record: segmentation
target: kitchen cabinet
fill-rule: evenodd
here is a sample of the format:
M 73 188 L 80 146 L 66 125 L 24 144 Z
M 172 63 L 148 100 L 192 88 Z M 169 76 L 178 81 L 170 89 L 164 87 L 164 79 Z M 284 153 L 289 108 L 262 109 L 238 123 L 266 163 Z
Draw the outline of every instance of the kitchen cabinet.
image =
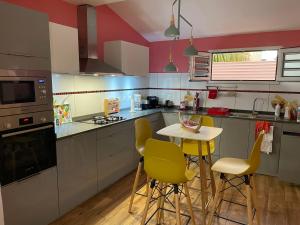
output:
M 137 153 L 135 149 L 134 126 L 134 122 L 132 119 L 131 121 L 127 121 L 117 124 L 99 129 L 97 136 L 97 153 L 98 175 L 98 191 L 101 191 L 129 173 L 135 169 L 139 158 L 135 157 Z
M 79 74 L 79 60 L 78 29 L 58 24 L 50 22 L 49 24 L 50 36 L 51 67 L 53 73 L 64 74 L 70 74 L 74 75 Z
M 63 139 L 57 141 L 57 156 L 58 178 L 59 201 L 60 215 L 64 214 L 72 209 L 76 206 L 93 196 L 97 193 L 97 163 L 96 159 L 97 143 L 97 131 L 91 131 Z
M 147 47 L 128 42 L 124 41 L 110 41 L 104 43 L 104 61 L 109 64 L 117 68 L 123 72 L 128 75 L 134 75 L 143 76 L 148 75 L 149 71 L 149 48 Z
M 163 116 L 161 113 L 156 113 L 146 117 L 149 119 L 151 126 L 153 130 L 153 138 L 163 140 L 168 140 L 168 137 L 162 136 L 157 134 L 156 132 L 161 129 L 165 127 L 165 124 Z
M 279 177 L 280 179 L 291 183 L 300 184 L 300 166 L 299 162 L 300 154 L 300 128 L 299 124 L 283 124 L 282 130 L 281 143 L 280 153 L 279 166 Z
M 10 60 L 6 60 L 0 63 L 0 68 L 13 69 L 28 69 L 26 68 L 22 68 L 22 63 L 26 65 L 31 63 L 27 62 L 29 61 L 37 66 L 40 61 L 47 66 L 41 69 L 49 69 L 50 61 L 50 50 L 49 33 L 48 18 L 47 14 L 42 13 L 0 1 L 0 23 L 1 33 L 0 52 L 2 59 L 6 54 L 11 59 L 15 59 L 11 55 L 21 57 L 17 60 L 26 61 L 19 64 Z
M 59 215 L 58 208 L 57 175 L 57 170 L 56 166 L 46 170 L 41 172 L 41 173 L 31 177 L 24 180 L 12 183 L 1 188 L 3 202 L 5 225 L 44 225 L 48 224 L 58 218 Z
M 221 127 L 224 129 L 220 138 L 220 157 L 231 157 L 242 158 L 246 159 L 248 156 L 248 141 L 249 137 L 250 121 L 248 120 L 229 118 L 223 118 Z
M 274 176 L 277 176 L 278 172 L 279 163 L 280 147 L 281 138 L 282 130 L 282 124 L 280 123 L 275 123 L 275 122 L 270 125 L 274 126 L 273 139 L 272 149 L 272 153 L 268 154 L 261 152 L 260 155 L 260 165 L 257 171 L 257 173 Z M 256 121 L 251 121 L 250 124 L 249 144 L 248 149 L 248 154 L 249 156 L 251 152 L 255 141 L 255 131 Z

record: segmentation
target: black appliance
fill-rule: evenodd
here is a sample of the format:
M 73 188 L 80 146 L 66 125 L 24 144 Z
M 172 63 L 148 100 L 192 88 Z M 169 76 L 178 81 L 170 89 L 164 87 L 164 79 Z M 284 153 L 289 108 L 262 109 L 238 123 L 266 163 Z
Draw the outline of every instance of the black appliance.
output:
M 156 96 L 148 96 L 147 99 L 149 102 L 148 108 L 151 109 L 160 107 L 159 106 L 159 98 Z
M 25 125 L 33 123 L 33 117 L 27 117 L 25 118 L 19 119 L 20 126 L 26 126 L 21 128 L 7 130 L 0 132 L 0 179 L 1 185 L 6 185 L 15 181 L 19 181 L 37 174 L 41 171 L 47 169 L 56 165 L 56 137 L 53 122 L 30 126 Z

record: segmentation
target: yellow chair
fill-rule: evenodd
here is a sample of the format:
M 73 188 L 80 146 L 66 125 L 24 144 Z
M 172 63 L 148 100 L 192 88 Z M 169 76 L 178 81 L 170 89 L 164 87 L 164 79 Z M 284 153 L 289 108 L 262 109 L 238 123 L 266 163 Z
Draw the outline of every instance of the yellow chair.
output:
M 182 149 L 183 153 L 187 156 L 187 164 L 189 168 L 191 162 L 196 162 L 200 159 L 198 158 L 199 154 L 198 147 L 198 142 L 193 140 L 183 140 L 182 143 Z M 211 157 L 212 156 L 208 154 L 208 146 L 206 142 L 202 142 L 201 144 L 202 154 L 202 159 L 206 162 L 208 163 L 208 168 L 210 172 L 209 175 L 210 173 L 211 186 L 210 184 L 212 194 L 214 197 L 215 193 L 215 185 L 213 172 L 211 170 L 212 162 Z M 214 127 L 214 121 L 213 117 L 207 116 L 196 115 L 192 115 L 190 119 L 196 122 L 197 122 L 201 121 L 201 125 L 204 126 L 210 127 Z M 209 143 L 209 150 L 212 155 L 215 151 L 215 142 L 216 141 L 212 140 Z M 192 160 L 197 156 L 197 161 Z M 204 186 L 207 186 L 207 183 L 205 182 Z M 205 166 L 203 169 L 205 170 Z
M 187 155 L 194 156 L 198 156 L 198 143 L 197 141 L 189 140 L 184 140 L 182 143 L 182 151 Z M 196 121 L 200 121 L 201 119 L 201 125 L 209 127 L 214 127 L 214 120 L 213 118 L 209 116 L 193 115 L 192 117 L 191 115 L 191 120 Z M 208 155 L 208 151 L 206 143 L 204 142 L 201 147 L 202 147 L 202 156 L 206 156 Z M 210 148 L 210 153 L 213 154 L 215 150 L 215 141 L 213 140 L 209 142 Z
M 151 184 L 144 211 L 142 218 L 141 224 L 144 225 L 146 221 L 149 205 L 151 198 L 154 193 L 154 188 L 157 187 L 157 183 L 159 183 L 160 191 L 158 192 L 163 193 L 159 198 L 158 207 L 158 225 L 162 217 L 163 204 L 167 196 L 165 194 L 167 186 L 172 184 L 175 196 L 175 201 L 176 217 L 177 225 L 181 225 L 180 212 L 179 199 L 178 195 L 180 191 L 178 187 L 181 183 L 183 185 L 190 213 L 192 224 L 195 225 L 195 220 L 194 216 L 188 187 L 186 183 L 194 178 L 195 172 L 186 168 L 185 158 L 180 148 L 176 144 L 164 141 L 157 140 L 153 139 L 149 139 L 146 144 L 144 155 L 144 169 L 148 176 L 152 178 Z
M 140 156 L 140 158 L 135 178 L 131 195 L 130 201 L 129 208 L 128 212 L 130 213 L 132 208 L 133 203 L 140 177 L 143 163 L 144 161 L 144 149 L 146 142 L 149 138 L 152 138 L 152 130 L 151 125 L 148 119 L 144 118 L 140 118 L 140 119 L 135 120 L 135 145 L 136 149 Z M 147 189 L 146 194 L 148 191 Z
M 245 184 L 246 186 L 247 211 L 248 219 L 248 224 L 253 225 L 253 212 L 252 214 L 253 206 L 256 210 L 256 217 L 257 225 L 260 225 L 260 214 L 257 209 L 256 188 L 254 177 L 254 174 L 258 168 L 260 163 L 260 150 L 264 132 L 261 132 L 256 140 L 251 152 L 249 159 L 227 158 L 221 158 L 212 166 L 212 170 L 216 172 L 220 173 L 220 179 L 218 184 L 216 194 L 212 206 L 212 212 L 209 217 L 208 222 L 209 225 L 212 224 L 213 216 L 216 212 L 218 206 L 221 207 L 221 203 L 223 198 L 224 191 L 228 188 L 225 188 L 226 182 L 232 187 L 238 188 L 240 185 Z M 242 183 L 236 186 L 232 185 L 233 178 L 227 179 L 227 175 L 232 175 L 236 178 L 243 179 Z

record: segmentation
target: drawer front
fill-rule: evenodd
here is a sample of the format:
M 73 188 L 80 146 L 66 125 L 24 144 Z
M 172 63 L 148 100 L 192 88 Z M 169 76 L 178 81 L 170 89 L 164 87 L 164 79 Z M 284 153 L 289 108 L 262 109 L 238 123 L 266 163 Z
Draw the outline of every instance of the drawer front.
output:
M 99 176 L 98 183 L 98 191 L 100 191 L 109 186 L 132 171 L 135 169 L 135 168 L 132 162 L 133 156 L 131 152 L 122 152 L 116 155 L 112 155 L 102 159 L 98 163 L 98 172 Z

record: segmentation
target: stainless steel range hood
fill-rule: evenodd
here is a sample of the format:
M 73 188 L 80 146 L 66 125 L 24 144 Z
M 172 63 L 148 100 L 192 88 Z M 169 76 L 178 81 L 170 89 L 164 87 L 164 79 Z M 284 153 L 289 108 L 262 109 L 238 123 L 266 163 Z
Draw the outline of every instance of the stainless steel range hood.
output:
M 79 47 L 80 69 L 80 73 L 84 74 L 103 75 L 123 75 L 124 73 L 118 69 L 98 59 L 97 46 L 97 21 L 96 8 L 92 6 L 88 5 L 80 5 L 77 9 L 78 27 Z

